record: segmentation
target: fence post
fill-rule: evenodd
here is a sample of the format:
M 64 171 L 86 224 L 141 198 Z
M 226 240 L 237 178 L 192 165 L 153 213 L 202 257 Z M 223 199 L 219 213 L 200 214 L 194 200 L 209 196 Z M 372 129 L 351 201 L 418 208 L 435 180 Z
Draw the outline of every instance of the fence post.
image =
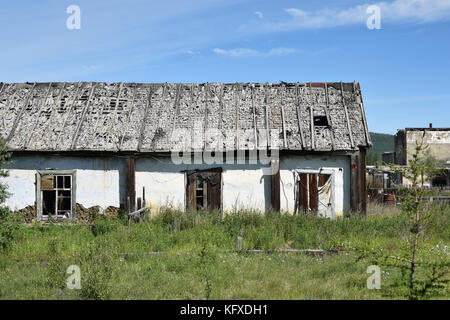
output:
M 238 236 L 237 239 L 237 251 L 241 251 L 242 249 L 242 237 Z

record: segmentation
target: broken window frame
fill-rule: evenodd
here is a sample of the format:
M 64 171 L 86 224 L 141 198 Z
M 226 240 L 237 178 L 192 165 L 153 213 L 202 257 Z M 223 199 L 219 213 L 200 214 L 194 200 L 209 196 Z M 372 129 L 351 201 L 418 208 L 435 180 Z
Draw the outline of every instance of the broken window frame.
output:
M 222 213 L 223 211 L 223 177 L 222 175 L 223 171 L 221 167 L 216 168 L 197 170 L 188 170 L 184 171 L 185 175 L 185 211 L 191 211 L 190 202 L 196 207 L 195 211 L 202 210 L 217 210 Z M 215 173 L 220 176 L 219 189 L 220 187 L 219 196 L 219 209 L 210 209 L 210 202 L 212 203 L 216 202 L 208 198 L 209 192 L 208 187 L 209 189 L 208 183 L 206 179 L 200 179 L 203 183 L 201 189 L 197 185 L 199 178 L 196 174 L 201 174 L 204 173 Z M 198 209 L 198 200 L 197 191 L 202 190 L 203 195 L 202 196 L 203 208 Z M 194 176 L 192 186 L 189 185 L 189 176 Z M 193 192 L 193 195 L 189 196 L 189 192 Z
M 317 185 L 319 182 L 319 175 L 331 175 L 331 215 L 330 219 L 335 220 L 335 204 L 336 200 L 335 193 L 335 171 L 328 169 L 295 169 L 294 172 L 294 178 L 295 182 L 294 193 L 295 204 L 294 206 L 295 210 L 294 210 L 296 214 L 303 214 L 299 205 L 299 191 L 298 187 L 299 181 L 299 177 L 301 174 L 305 174 L 309 176 L 311 174 L 317 175 Z M 309 189 L 309 177 L 308 180 L 308 195 L 307 197 L 309 205 L 310 198 Z M 319 202 L 319 197 L 318 200 Z
M 36 174 L 36 199 L 37 217 L 37 221 L 48 221 L 49 216 L 43 214 L 43 207 L 42 203 L 43 199 L 43 191 L 47 190 L 41 190 L 41 180 L 42 176 L 50 175 L 55 176 L 56 184 L 52 189 L 56 194 L 56 205 L 55 210 L 57 210 L 58 191 L 64 191 L 71 190 L 71 208 L 69 218 L 65 215 L 58 215 L 57 211 L 55 216 L 52 217 L 57 220 L 72 220 L 76 218 L 76 214 L 75 210 L 76 206 L 76 170 L 38 170 Z M 71 188 L 66 188 L 64 185 L 62 188 L 58 188 L 57 182 L 58 176 L 71 176 Z

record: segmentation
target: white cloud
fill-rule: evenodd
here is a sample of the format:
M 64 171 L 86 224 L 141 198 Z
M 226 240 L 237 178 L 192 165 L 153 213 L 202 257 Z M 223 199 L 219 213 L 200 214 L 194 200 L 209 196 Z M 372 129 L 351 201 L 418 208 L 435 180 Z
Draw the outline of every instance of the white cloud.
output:
M 254 12 L 254 14 L 258 16 L 259 19 L 263 19 L 264 16 L 263 16 L 262 12 L 258 11 Z
M 381 13 L 381 23 L 387 22 L 398 23 L 408 22 L 415 23 L 429 23 L 450 20 L 450 0 L 396 0 L 389 2 L 368 3 L 340 10 L 336 9 L 324 9 L 316 11 L 306 11 L 296 8 L 283 9 L 290 17 L 284 21 L 260 23 L 258 26 L 252 25 L 241 26 L 241 30 L 269 32 L 274 31 L 288 31 L 302 29 L 327 28 L 358 24 L 365 25 L 370 15 L 366 11 L 370 5 L 376 5 L 380 7 Z
M 265 57 L 278 56 L 287 55 L 299 52 L 299 50 L 294 48 L 273 48 L 267 51 L 260 51 L 252 49 L 246 48 L 224 49 L 216 48 L 212 51 L 220 55 L 234 57 Z

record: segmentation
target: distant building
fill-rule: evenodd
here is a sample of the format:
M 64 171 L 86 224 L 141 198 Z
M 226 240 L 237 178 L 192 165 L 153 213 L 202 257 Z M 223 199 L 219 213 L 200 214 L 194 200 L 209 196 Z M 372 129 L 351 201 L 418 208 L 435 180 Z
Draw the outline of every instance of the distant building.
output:
M 423 143 L 428 146 L 428 154 L 437 160 L 437 165 L 440 167 L 445 169 L 445 174 L 439 177 L 435 177 L 427 183 L 431 186 L 450 186 L 450 128 L 433 128 L 432 124 L 427 128 L 408 128 L 399 130 L 395 136 L 395 142 L 394 163 L 398 165 L 407 165 L 412 158 L 412 155 L 415 153 L 416 143 Z

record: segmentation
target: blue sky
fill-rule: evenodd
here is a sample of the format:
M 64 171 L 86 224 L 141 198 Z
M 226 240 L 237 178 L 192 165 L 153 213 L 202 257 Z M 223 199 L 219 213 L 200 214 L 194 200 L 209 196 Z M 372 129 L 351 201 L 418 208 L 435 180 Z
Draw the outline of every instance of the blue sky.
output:
M 361 84 L 370 131 L 394 134 L 398 128 L 427 126 L 431 121 L 435 127 L 450 127 L 450 0 L 391 0 L 380 3 L 368 0 L 278 1 L 234 0 L 146 1 L 142 0 L 74 1 L 19 1 L 2 1 L 0 13 L 0 81 L 9 82 L 42 81 L 205 82 L 312 82 L 357 81 Z M 65 12 L 69 5 L 78 5 L 81 10 L 81 30 L 70 30 L 65 26 L 69 14 Z M 381 29 L 369 30 L 365 22 L 370 14 L 365 13 L 367 6 L 377 4 L 381 11 Z

